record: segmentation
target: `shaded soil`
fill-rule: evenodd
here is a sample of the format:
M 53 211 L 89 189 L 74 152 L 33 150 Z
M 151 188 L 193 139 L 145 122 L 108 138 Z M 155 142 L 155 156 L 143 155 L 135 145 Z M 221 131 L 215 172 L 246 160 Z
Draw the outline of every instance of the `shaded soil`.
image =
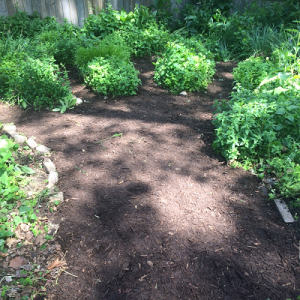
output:
M 57 300 L 66 299 L 202 299 L 296 299 L 299 294 L 300 272 L 298 240 L 293 225 L 284 224 L 275 208 L 274 204 L 258 192 L 259 179 L 251 173 L 228 167 L 222 158 L 211 149 L 214 128 L 211 123 L 213 99 L 227 98 L 232 86 L 232 63 L 218 64 L 214 82 L 208 88 L 207 93 L 200 92 L 181 96 L 174 96 L 155 84 L 152 79 L 154 67 L 149 59 L 135 61 L 143 83 L 137 96 L 108 98 L 91 93 L 80 82 L 75 70 L 70 71 L 73 93 L 87 102 L 64 114 L 45 111 L 24 111 L 16 107 L 0 106 L 0 120 L 7 123 L 14 122 L 19 130 L 29 137 L 34 136 L 38 142 L 51 147 L 54 152 L 52 158 L 59 172 L 59 187 L 68 200 L 61 205 L 55 217 L 63 220 L 57 235 L 58 242 L 62 245 L 70 271 L 76 278 L 64 273 L 59 277 L 58 284 L 49 285 L 47 299 Z M 115 133 L 122 133 L 122 136 L 112 137 Z

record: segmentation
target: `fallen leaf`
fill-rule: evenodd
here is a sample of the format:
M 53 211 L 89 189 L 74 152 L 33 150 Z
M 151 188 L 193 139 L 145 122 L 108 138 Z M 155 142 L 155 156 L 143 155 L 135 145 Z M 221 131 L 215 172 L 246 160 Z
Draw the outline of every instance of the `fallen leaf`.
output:
M 11 248 L 12 245 L 17 243 L 19 241 L 15 238 L 9 238 L 7 239 L 6 240 L 6 246 L 9 248 Z
M 46 242 L 46 239 L 45 239 L 43 234 L 41 234 L 37 235 L 37 236 L 34 243 L 36 244 L 34 245 L 41 246 Z
M 48 267 L 47 266 L 48 270 L 50 270 L 56 267 L 61 267 L 66 264 L 66 261 L 60 261 L 59 258 L 56 258 Z
M 30 228 L 31 227 L 27 224 L 23 223 L 19 225 L 21 230 L 21 231 L 26 232 L 28 232 Z
M 4 253 L 0 252 L 0 257 L 7 257 L 8 255 L 8 253 Z
M 9 267 L 16 269 L 18 269 L 20 266 L 25 265 L 29 262 L 23 257 L 19 256 L 18 256 L 14 258 L 10 261 Z

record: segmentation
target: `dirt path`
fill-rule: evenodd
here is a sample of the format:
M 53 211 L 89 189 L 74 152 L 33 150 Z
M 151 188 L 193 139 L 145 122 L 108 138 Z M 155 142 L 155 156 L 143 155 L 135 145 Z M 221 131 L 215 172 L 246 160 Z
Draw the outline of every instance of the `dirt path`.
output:
M 74 70 L 71 75 L 74 94 L 89 102 L 63 115 L 47 111 L 37 112 L 25 111 L 0 105 L 0 121 L 15 123 L 19 131 L 36 138 L 38 142 L 51 146 L 54 151 L 53 158 L 60 175 L 59 185 L 68 201 L 61 205 L 56 217 L 63 220 L 57 237 L 64 249 L 70 272 L 79 277 L 75 278 L 64 273 L 58 279 L 59 284 L 49 288 L 48 299 L 56 300 L 67 299 L 128 299 L 132 300 L 149 299 L 260 299 L 258 300 L 295 298 L 299 295 L 300 271 L 298 243 L 293 228 L 282 222 L 273 204 L 257 192 L 259 181 L 255 176 L 241 170 L 227 167 L 223 159 L 212 151 L 211 144 L 213 140 L 212 107 L 214 99 L 228 96 L 232 82 L 232 64 L 219 64 L 214 83 L 209 86 L 207 93 L 196 93 L 186 96 L 175 96 L 156 86 L 152 79 L 154 66 L 149 59 L 136 62 L 136 67 L 140 70 L 143 83 L 137 96 L 111 99 L 104 99 L 91 93 L 81 85 Z M 122 135 L 113 137 L 117 133 Z

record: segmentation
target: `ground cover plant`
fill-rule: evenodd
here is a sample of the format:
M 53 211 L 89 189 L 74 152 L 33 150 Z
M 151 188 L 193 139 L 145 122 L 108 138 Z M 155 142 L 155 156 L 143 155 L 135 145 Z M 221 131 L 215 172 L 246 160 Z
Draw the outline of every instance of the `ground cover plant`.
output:
M 19 145 L 15 143 L 4 134 L 0 138 L 0 195 L 0 251 L 3 252 L 5 245 L 5 240 L 9 237 L 14 236 L 14 231 L 20 223 L 34 223 L 37 219 L 34 209 L 38 201 L 35 199 L 28 196 L 23 189 L 28 183 L 28 175 L 35 174 L 34 170 L 25 165 L 20 165 L 18 159 L 20 156 L 20 151 L 18 154 Z
M 231 100 L 227 102 L 216 102 L 217 114 L 214 121 L 216 128 L 216 139 L 213 145 L 215 150 L 220 151 L 227 160 L 238 160 L 245 168 L 252 168 L 263 177 L 266 174 L 274 175 L 278 181 L 273 192 L 280 192 L 283 196 L 291 198 L 290 205 L 295 206 L 300 206 L 299 192 L 300 186 L 299 166 L 300 162 L 299 143 L 299 119 L 300 115 L 299 104 L 300 91 L 298 68 L 299 60 L 298 56 L 299 50 L 299 34 L 297 30 L 289 30 L 281 46 L 273 49 L 273 54 L 267 60 L 262 57 L 252 57 L 240 63 L 233 73 L 237 91 L 233 92 Z

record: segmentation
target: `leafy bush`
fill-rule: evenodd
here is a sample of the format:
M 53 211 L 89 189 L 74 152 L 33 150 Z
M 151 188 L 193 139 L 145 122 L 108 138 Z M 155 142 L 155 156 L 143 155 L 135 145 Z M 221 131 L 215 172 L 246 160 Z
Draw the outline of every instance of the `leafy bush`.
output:
M 122 37 L 118 33 L 114 33 L 107 36 L 103 39 L 94 41 L 91 46 L 86 47 L 81 47 L 77 50 L 76 54 L 75 63 L 78 67 L 83 67 L 89 62 L 98 57 L 115 57 L 124 60 L 128 61 L 130 57 L 130 49 L 124 41 Z
M 120 28 L 121 24 L 120 15 L 117 11 L 113 10 L 112 5 L 108 4 L 106 8 L 101 10 L 99 14 L 98 15 L 90 14 L 86 20 L 83 28 L 82 31 L 84 33 L 89 37 L 100 37 L 102 38 L 108 35 L 113 33 L 115 31 Z M 130 19 L 127 20 L 130 21 Z
M 98 57 L 93 60 L 86 65 L 86 67 L 82 68 L 82 72 L 84 76 L 85 83 L 93 90 L 98 93 L 106 95 L 112 94 L 113 96 L 120 95 L 135 95 L 139 84 L 141 83 L 138 77 L 138 71 L 135 70 L 133 64 L 130 62 L 126 61 L 113 57 L 103 58 L 105 57 Z
M 285 188 L 280 191 L 286 196 L 294 196 L 299 192 L 298 188 L 300 185 L 300 177 L 298 172 L 300 160 L 299 124 L 300 120 L 299 92 L 296 88 L 292 88 L 286 91 L 282 90 L 276 93 L 264 92 L 255 93 L 248 90 L 241 90 L 232 94 L 232 99 L 220 107 L 220 103 L 216 103 L 219 112 L 216 116 L 213 122 L 216 128 L 216 138 L 213 144 L 213 148 L 220 153 L 228 160 L 239 160 L 244 166 L 249 165 L 260 172 L 269 171 L 275 172 L 278 176 L 278 179 L 282 178 L 278 186 Z M 282 174 L 284 169 L 291 169 L 290 174 Z M 281 164 L 275 164 L 279 158 Z
M 253 90 L 257 88 L 260 84 L 268 75 L 273 66 L 269 61 L 265 61 L 262 57 L 251 57 L 250 58 L 238 64 L 238 67 L 233 70 L 234 79 L 236 83 L 240 83 L 242 87 L 246 89 Z
M 61 103 L 60 101 L 67 102 L 71 105 L 75 105 L 71 102 L 72 97 L 69 85 L 66 71 L 60 71 L 58 66 L 54 64 L 54 59 L 50 57 L 45 57 L 37 59 L 31 57 L 26 53 L 20 52 L 13 55 L 4 56 L 1 61 L 0 68 L 0 96 L 5 101 L 16 103 L 24 108 L 31 106 L 36 109 L 39 109 L 43 107 L 53 108 Z
M 15 38 L 22 37 L 32 37 L 43 30 L 45 27 L 49 30 L 57 27 L 58 25 L 54 17 L 47 17 L 44 19 L 42 21 L 37 13 L 30 15 L 23 11 L 18 10 L 14 15 L 5 17 L 0 15 L 0 33 L 5 34 L 9 34 Z
M 40 44 L 44 45 L 48 50 L 49 55 L 54 56 L 56 63 L 61 64 L 74 64 L 75 54 L 80 45 L 80 36 L 79 31 L 74 29 L 74 26 L 66 22 L 64 24 L 59 26 L 54 30 L 46 30 L 35 36 L 35 40 Z
M 168 41 L 170 37 L 169 32 L 163 28 L 161 29 L 156 25 L 152 25 L 147 28 L 143 28 L 141 29 L 133 25 L 130 25 L 120 31 L 121 36 L 124 37 L 125 41 L 132 50 L 133 55 L 137 57 L 143 57 L 148 56 L 154 53 L 158 53 L 164 50 L 164 48 Z
M 170 42 L 167 46 L 166 50 L 161 58 L 159 58 L 156 64 L 154 80 L 159 84 L 163 85 L 170 89 L 175 94 L 185 90 L 186 91 L 194 91 L 206 88 L 209 83 L 214 72 L 214 62 L 206 57 L 205 55 L 197 51 L 196 47 L 191 47 L 187 41 L 186 44 L 175 42 Z M 200 49 L 204 48 L 202 45 Z

